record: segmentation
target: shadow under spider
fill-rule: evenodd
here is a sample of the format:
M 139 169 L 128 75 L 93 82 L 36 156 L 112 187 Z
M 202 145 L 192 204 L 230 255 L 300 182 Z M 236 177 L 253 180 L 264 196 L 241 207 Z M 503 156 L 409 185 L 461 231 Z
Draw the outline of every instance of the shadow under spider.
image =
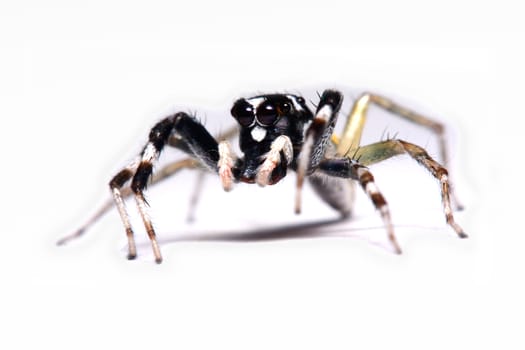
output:
M 167 244 L 176 242 L 205 241 L 218 241 L 249 242 L 296 239 L 301 239 L 321 237 L 336 236 L 336 233 L 344 232 L 345 237 L 358 237 L 351 232 L 378 229 L 385 229 L 381 227 L 351 228 L 339 224 L 348 222 L 347 218 L 336 218 L 304 223 L 294 224 L 286 224 L 273 227 L 260 227 L 244 230 L 237 229 L 233 230 L 212 232 L 208 230 L 201 232 L 193 232 L 190 234 L 172 234 L 167 237 L 158 237 L 159 244 Z M 141 247 L 149 245 L 148 240 L 140 243 Z

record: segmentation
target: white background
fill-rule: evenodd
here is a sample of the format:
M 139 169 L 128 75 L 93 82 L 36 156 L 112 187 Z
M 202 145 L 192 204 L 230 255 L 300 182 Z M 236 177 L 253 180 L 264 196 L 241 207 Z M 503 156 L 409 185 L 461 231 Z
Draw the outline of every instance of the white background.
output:
M 523 230 L 518 220 L 523 204 L 521 155 L 524 63 L 522 12 L 506 2 L 441 1 L 433 4 L 411 1 L 321 2 L 312 6 L 303 1 L 195 1 L 186 2 L 44 1 L 0 5 L 0 141 L 2 147 L 0 265 L 2 282 L 0 303 L 1 345 L 3 349 L 62 348 L 294 349 L 403 348 L 447 349 L 474 348 L 523 348 Z M 335 215 L 306 191 L 303 216 L 292 215 L 294 175 L 269 190 L 243 185 L 224 195 L 217 180 L 208 176 L 194 227 L 184 222 L 194 175 L 187 174 L 148 194 L 164 253 L 164 264 L 154 265 L 148 245 L 139 245 L 140 259 L 132 262 L 125 260 L 125 237 L 116 212 L 111 212 L 80 240 L 59 249 L 54 241 L 77 227 L 107 195 L 107 180 L 140 149 L 152 124 L 181 105 L 192 111 L 225 111 L 219 120 L 212 114 L 199 114 L 213 133 L 230 124 L 229 104 L 240 95 L 277 90 L 299 91 L 304 88 L 351 86 L 354 92 L 366 89 L 405 100 L 453 126 L 452 167 L 457 190 L 467 209 L 456 217 L 471 237 L 460 241 L 443 223 L 437 187 L 425 172 L 404 157 L 373 169 L 378 183 L 389 201 L 404 255 L 391 254 L 379 218 L 361 193 L 355 221 L 342 230 L 326 227 L 307 237 L 279 239 L 279 234 L 243 240 L 243 232 L 279 226 L 282 219 L 294 225 L 318 218 L 334 219 Z M 392 120 L 380 117 L 388 131 L 399 131 Z M 135 221 L 139 241 L 145 243 L 139 222 Z

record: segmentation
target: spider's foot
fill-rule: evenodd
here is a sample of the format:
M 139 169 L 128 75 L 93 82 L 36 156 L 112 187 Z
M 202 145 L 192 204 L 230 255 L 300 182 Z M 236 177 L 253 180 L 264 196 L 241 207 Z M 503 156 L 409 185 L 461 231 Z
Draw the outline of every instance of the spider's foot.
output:
M 389 235 L 389 239 L 391 243 L 394 253 L 400 255 L 398 254 L 402 254 L 402 251 L 400 246 L 398 243 L 396 237 L 392 234 L 394 233 L 390 233 Z
M 155 258 L 155 262 L 158 264 L 162 263 L 162 256 L 157 242 L 156 239 L 152 238 L 151 241 L 153 251 Z
M 73 233 L 58 240 L 56 243 L 57 246 L 61 246 L 66 244 L 70 241 L 79 237 L 84 234 L 85 231 L 84 228 L 81 228 L 79 229 Z
M 128 253 L 127 258 L 128 260 L 132 260 L 136 259 L 137 255 L 136 253 Z
M 451 215 L 447 217 L 447 222 L 454 230 L 458 236 L 460 238 L 465 239 L 463 238 L 468 238 L 468 236 L 464 231 L 454 220 Z
M 463 238 L 468 238 L 468 236 L 465 232 L 461 231 L 463 232 L 458 232 L 458 234 L 459 238 L 465 239 Z
M 402 254 L 402 251 L 400 247 L 397 242 L 393 242 L 393 245 L 394 253 L 399 255 Z

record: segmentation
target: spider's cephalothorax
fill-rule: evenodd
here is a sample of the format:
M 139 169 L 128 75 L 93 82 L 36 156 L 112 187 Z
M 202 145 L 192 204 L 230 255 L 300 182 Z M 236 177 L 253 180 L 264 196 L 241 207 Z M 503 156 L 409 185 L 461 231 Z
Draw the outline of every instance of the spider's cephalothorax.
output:
M 287 147 L 291 145 L 291 166 L 295 166 L 295 156 L 299 154 L 303 141 L 305 124 L 313 119 L 313 115 L 306 105 L 304 99 L 298 96 L 281 94 L 260 95 L 247 99 L 240 99 L 235 102 L 231 110 L 231 114 L 237 121 L 240 127 L 239 138 L 240 148 L 245 157 L 237 160 L 235 167 L 234 177 L 238 180 L 250 183 L 254 183 L 259 168 L 264 160 L 264 156 L 270 151 L 273 144 L 278 137 L 286 138 Z M 286 169 L 281 166 L 273 175 L 268 184 L 273 184 L 285 176 Z M 286 151 L 290 152 L 289 147 Z
M 403 107 L 384 97 L 375 94 L 365 93 L 355 101 L 340 137 L 332 134 L 343 97 L 339 91 L 325 90 L 319 97 L 316 110 L 312 112 L 301 96 L 289 94 L 270 94 L 238 99 L 233 106 L 230 113 L 238 121 L 241 156 L 237 156 L 233 151 L 228 140 L 237 133 L 231 133 L 220 137 L 218 142 L 197 119 L 184 112 L 179 112 L 163 119 L 151 129 L 148 142 L 139 157 L 115 175 L 109 183 L 114 202 L 119 212 L 128 238 L 129 258 L 135 258 L 137 252 L 133 232 L 124 202 L 125 197 L 134 195 L 144 225 L 151 241 L 156 261 L 160 263 L 162 258 L 143 192 L 149 182 L 156 183 L 184 168 L 200 168 L 219 175 L 223 188 L 228 192 L 236 182 L 256 183 L 261 186 L 273 184 L 285 177 L 289 168 L 297 173 L 297 193 L 295 201 L 295 212 L 300 212 L 302 186 L 306 177 L 320 198 L 346 218 L 351 213 L 354 183 L 358 183 L 380 213 L 386 228 L 390 242 L 397 253 L 402 252 L 395 238 L 387 202 L 377 187 L 368 166 L 401 154 L 407 154 L 428 170 L 439 182 L 446 221 L 461 238 L 468 237 L 455 221 L 452 213 L 448 173 L 445 167 L 431 158 L 423 148 L 403 140 L 389 139 L 366 145 L 361 145 L 361 134 L 365 124 L 368 105 L 374 104 L 403 118 L 431 130 L 438 136 L 442 161 L 446 166 L 447 158 L 443 125 Z M 165 145 L 178 148 L 190 157 L 169 164 L 153 175 L 153 167 Z M 112 207 L 112 202 L 103 207 L 84 225 L 72 235 L 63 239 L 58 243 L 64 243 L 73 238 L 79 236 L 104 213 Z

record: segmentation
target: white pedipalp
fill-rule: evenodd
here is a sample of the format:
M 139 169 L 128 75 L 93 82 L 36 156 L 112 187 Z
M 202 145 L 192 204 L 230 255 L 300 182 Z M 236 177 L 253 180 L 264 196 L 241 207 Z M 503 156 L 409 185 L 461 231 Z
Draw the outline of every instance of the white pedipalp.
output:
M 219 175 L 224 190 L 229 192 L 232 188 L 233 182 L 234 177 L 232 171 L 236 157 L 228 141 L 223 141 L 219 143 L 218 148 L 219 153 L 218 170 Z
M 270 175 L 278 165 L 281 161 L 287 165 L 289 165 L 293 159 L 293 146 L 291 141 L 289 137 L 285 135 L 281 135 L 274 140 L 271 145 L 270 151 L 264 156 L 265 160 L 258 169 L 257 174 L 256 182 L 261 186 L 265 186 L 269 183 Z M 281 158 L 281 152 L 283 153 L 284 159 Z

